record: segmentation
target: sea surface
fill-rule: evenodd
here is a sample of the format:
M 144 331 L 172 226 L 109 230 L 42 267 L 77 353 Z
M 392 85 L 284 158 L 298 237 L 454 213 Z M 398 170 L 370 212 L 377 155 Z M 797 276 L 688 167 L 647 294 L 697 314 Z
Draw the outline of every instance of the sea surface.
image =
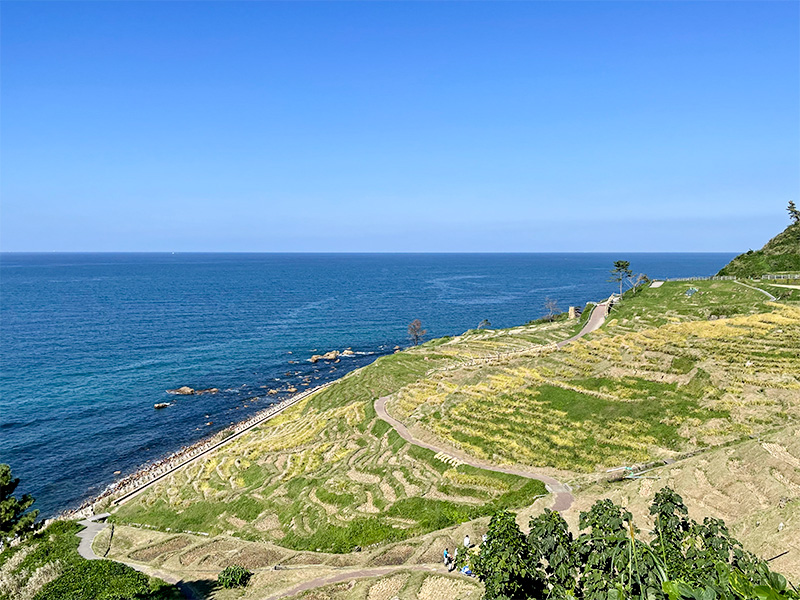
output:
M 543 316 L 545 297 L 555 298 L 562 309 L 607 297 L 616 287 L 607 280 L 614 259 L 630 260 L 633 269 L 653 277 L 710 276 L 727 263 L 734 254 L 614 254 L 0 254 L 0 457 L 22 481 L 17 491 L 32 493 L 44 517 L 78 505 L 85 499 L 99 493 L 121 474 L 211 434 L 287 396 L 283 393 L 267 397 L 267 388 L 286 388 L 310 374 L 314 385 L 328 381 L 409 343 L 406 326 L 418 317 L 431 337 L 459 334 L 488 318 L 494 328 L 513 326 Z M 309 363 L 312 354 L 351 347 L 357 354 L 334 365 Z M 220 388 L 218 395 L 170 396 L 165 390 L 182 386 Z M 157 402 L 175 402 L 167 409 L 153 410 Z

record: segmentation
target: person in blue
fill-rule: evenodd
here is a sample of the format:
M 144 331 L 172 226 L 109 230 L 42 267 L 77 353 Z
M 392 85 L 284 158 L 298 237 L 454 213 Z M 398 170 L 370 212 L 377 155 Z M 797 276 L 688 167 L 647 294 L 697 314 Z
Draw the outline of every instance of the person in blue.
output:
M 445 566 L 448 566 L 450 559 L 449 553 L 449 549 L 447 548 L 446 548 L 443 553 L 443 561 Z

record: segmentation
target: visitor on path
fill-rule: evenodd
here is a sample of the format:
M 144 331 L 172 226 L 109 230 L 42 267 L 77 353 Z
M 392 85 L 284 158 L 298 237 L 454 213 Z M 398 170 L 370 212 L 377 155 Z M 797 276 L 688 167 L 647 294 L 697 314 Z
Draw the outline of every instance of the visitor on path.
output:
M 464 544 L 465 548 L 470 548 L 470 537 L 467 533 L 464 538 Z
M 444 564 L 446 567 L 448 566 L 451 559 L 450 560 L 449 550 L 450 549 L 446 548 L 443 553 L 443 560 Z

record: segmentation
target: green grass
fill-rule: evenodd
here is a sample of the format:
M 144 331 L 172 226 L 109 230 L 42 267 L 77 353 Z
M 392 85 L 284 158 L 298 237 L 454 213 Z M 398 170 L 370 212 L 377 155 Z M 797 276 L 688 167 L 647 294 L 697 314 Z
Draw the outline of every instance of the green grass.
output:
M 765 274 L 786 272 L 795 273 L 800 272 L 800 223 L 788 227 L 782 232 L 772 239 L 762 248 L 756 251 L 751 250 L 736 257 L 720 271 L 718 275 L 734 276 L 742 278 L 749 278 L 758 277 Z
M 74 521 L 56 521 L 46 528 L 27 538 L 20 544 L 12 548 L 6 548 L 0 555 L 0 580 L 6 583 L 0 586 L 0 599 L 11 600 L 18 598 L 24 588 L 27 594 L 35 593 L 34 600 L 59 600 L 68 599 L 81 600 L 134 597 L 144 600 L 176 600 L 182 597 L 177 589 L 159 579 L 148 577 L 124 565 L 105 560 L 90 561 L 82 558 L 77 551 L 79 541 L 75 534 L 83 528 Z M 41 578 L 42 574 L 49 571 L 58 576 L 47 583 Z
M 757 291 L 730 281 L 691 281 L 689 282 L 667 282 L 657 289 L 648 287 L 638 290 L 634 296 L 632 291 L 626 292 L 621 303 L 613 309 L 603 330 L 608 333 L 619 333 L 661 326 L 669 323 L 702 320 L 707 320 L 713 317 L 728 317 L 751 314 L 767 310 L 768 297 Z M 687 297 L 685 292 L 694 287 L 699 292 Z

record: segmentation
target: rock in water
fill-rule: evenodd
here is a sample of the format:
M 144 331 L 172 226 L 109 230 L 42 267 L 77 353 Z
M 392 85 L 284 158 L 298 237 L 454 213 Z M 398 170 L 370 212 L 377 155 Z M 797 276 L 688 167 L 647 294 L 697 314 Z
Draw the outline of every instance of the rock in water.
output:
M 195 394 L 195 390 L 193 388 L 186 386 L 182 386 L 182 387 L 175 389 L 170 390 L 166 390 L 168 394 L 185 395 L 191 395 Z
M 194 393 L 199 395 L 208 393 L 209 394 L 215 394 L 219 392 L 219 388 L 205 388 L 207 389 L 198 390 L 194 391 Z
M 171 404 L 169 403 L 157 403 L 155 404 L 154 405 L 154 409 L 160 409 L 168 407 Z

